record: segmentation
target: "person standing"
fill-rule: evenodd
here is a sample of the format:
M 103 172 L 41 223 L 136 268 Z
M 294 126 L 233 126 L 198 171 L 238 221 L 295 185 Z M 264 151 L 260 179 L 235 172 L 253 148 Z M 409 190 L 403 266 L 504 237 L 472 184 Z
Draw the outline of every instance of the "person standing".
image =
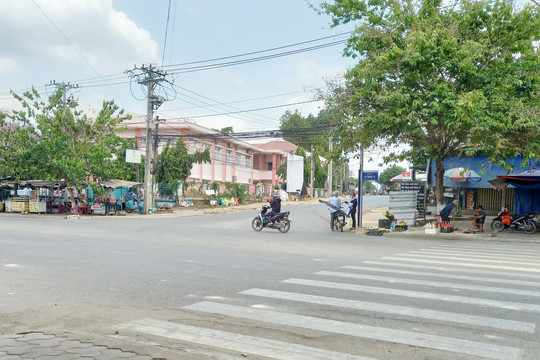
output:
M 334 229 L 334 223 L 335 217 L 337 213 L 341 208 L 341 201 L 338 197 L 338 191 L 334 191 L 328 202 L 329 206 L 330 218 L 330 225 L 332 232 Z
M 352 225 L 351 229 L 355 229 L 356 227 L 356 214 L 358 202 L 358 200 L 356 196 L 356 192 L 354 190 L 351 195 L 352 197 L 351 201 L 349 203 L 350 211 L 350 215 L 352 219 Z

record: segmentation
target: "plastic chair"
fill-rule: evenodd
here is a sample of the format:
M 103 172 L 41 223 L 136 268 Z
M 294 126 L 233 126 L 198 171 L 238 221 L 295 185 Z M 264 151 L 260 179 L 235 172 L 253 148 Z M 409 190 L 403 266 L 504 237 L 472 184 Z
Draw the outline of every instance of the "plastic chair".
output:
M 436 224 L 436 228 L 440 228 L 440 227 L 442 223 L 441 216 L 439 215 L 435 215 Z

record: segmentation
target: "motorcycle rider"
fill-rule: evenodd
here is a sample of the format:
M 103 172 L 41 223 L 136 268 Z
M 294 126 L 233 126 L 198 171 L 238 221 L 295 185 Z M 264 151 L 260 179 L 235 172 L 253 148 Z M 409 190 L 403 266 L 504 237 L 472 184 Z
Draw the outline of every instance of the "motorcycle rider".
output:
M 268 225 L 272 225 L 273 223 L 271 220 L 273 216 L 274 216 L 281 212 L 281 198 L 276 194 L 278 193 L 272 193 L 272 199 L 270 202 L 271 211 L 266 214 L 266 216 L 269 222 Z
M 334 225 L 335 217 L 338 211 L 341 207 L 341 201 L 338 197 L 338 191 L 334 191 L 332 195 L 333 196 L 329 198 L 328 204 L 333 206 L 329 206 L 330 218 L 330 226 L 332 231 L 334 231 Z

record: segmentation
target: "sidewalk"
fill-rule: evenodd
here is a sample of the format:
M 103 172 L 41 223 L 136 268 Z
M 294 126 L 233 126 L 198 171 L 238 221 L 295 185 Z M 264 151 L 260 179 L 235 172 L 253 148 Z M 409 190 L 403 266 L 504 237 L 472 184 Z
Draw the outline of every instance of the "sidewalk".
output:
M 57 336 L 52 334 L 45 334 L 41 332 L 31 332 L 29 333 L 10 335 L 0 335 L 0 360 L 38 359 L 41 360 L 67 360 L 84 359 L 107 360 L 116 359 L 139 360 L 158 360 L 146 354 L 141 354 L 131 351 L 125 351 L 118 348 L 112 348 L 96 343 L 77 340 L 71 340 L 66 337 Z
M 496 232 L 491 230 L 490 226 L 493 216 L 487 216 L 484 228 L 484 232 L 472 232 L 472 220 L 466 219 L 452 221 L 455 231 L 451 233 L 426 234 L 423 224 L 415 227 L 409 227 L 408 231 L 394 232 L 386 232 L 381 236 L 404 237 L 422 239 L 461 240 L 477 240 L 511 242 L 525 242 L 540 243 L 540 232 L 530 235 L 525 234 L 523 231 L 510 230 L 506 230 L 502 232 Z M 363 212 L 362 221 L 363 229 L 358 229 L 354 232 L 361 234 L 367 234 L 367 227 L 378 227 L 378 219 L 386 219 L 382 214 L 388 207 L 380 207 Z M 432 215 L 426 217 L 427 222 L 435 224 L 435 219 Z

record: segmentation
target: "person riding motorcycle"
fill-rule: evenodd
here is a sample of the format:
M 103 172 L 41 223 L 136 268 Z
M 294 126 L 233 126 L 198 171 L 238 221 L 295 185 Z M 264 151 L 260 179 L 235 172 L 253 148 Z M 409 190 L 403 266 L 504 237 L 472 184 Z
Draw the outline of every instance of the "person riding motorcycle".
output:
M 272 217 L 276 215 L 281 212 L 281 200 L 279 196 L 278 197 L 276 192 L 272 194 L 272 199 L 270 202 L 271 211 L 266 214 L 266 216 L 269 222 L 269 225 L 272 225 L 272 220 L 271 222 Z

